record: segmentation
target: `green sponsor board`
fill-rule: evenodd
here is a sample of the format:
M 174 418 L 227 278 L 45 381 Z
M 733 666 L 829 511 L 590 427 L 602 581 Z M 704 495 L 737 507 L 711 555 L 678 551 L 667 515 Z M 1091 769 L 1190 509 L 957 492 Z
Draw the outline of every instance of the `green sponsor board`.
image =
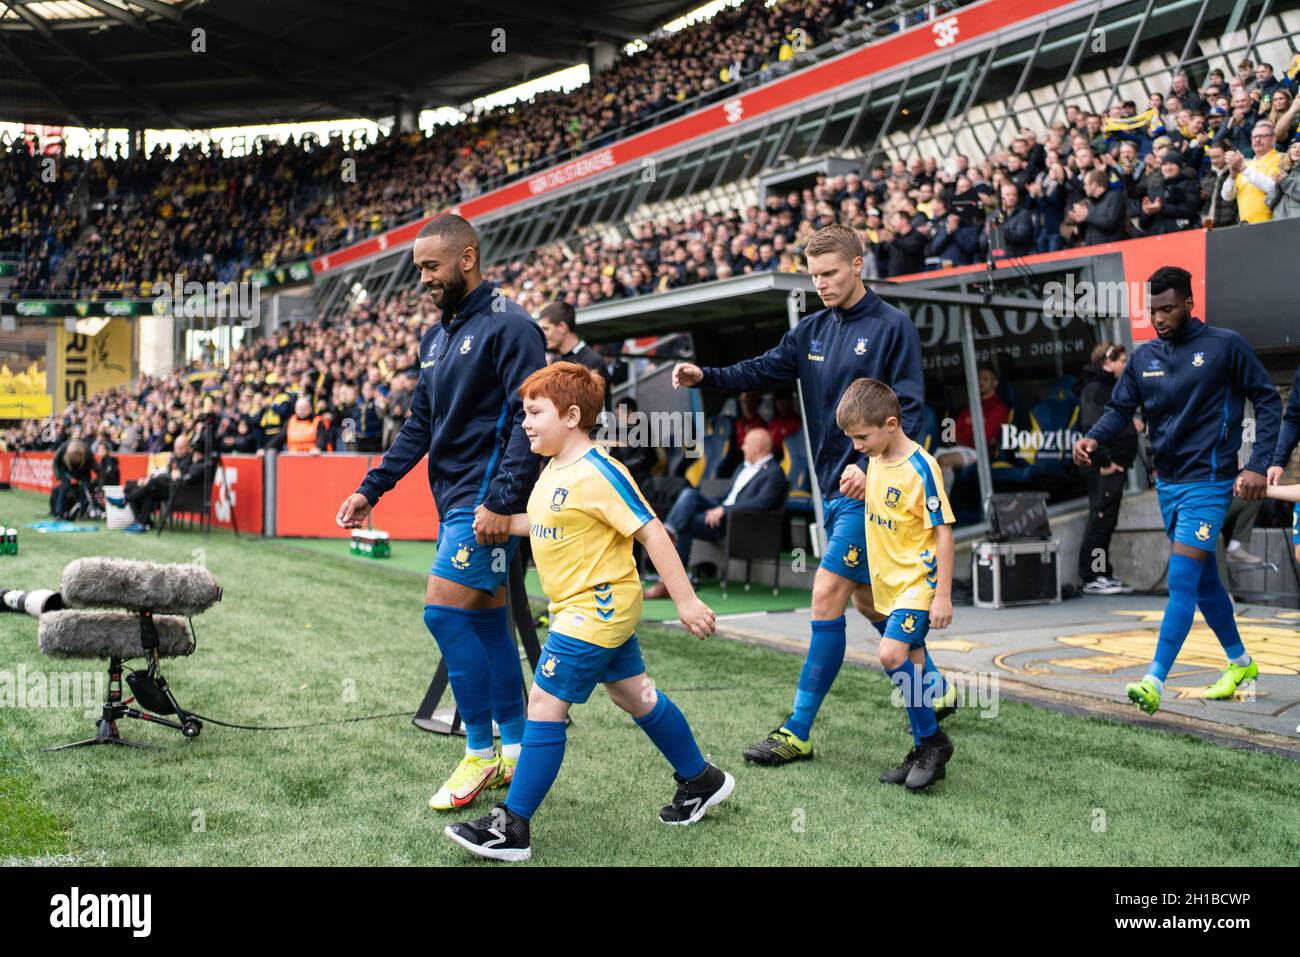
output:
M 312 278 L 312 271 L 310 261 L 302 261 L 286 266 L 278 266 L 267 269 L 254 271 L 251 275 L 252 281 L 265 288 L 308 281 Z
M 13 315 L 26 318 L 52 318 L 71 317 L 84 318 L 92 316 L 127 317 L 155 314 L 154 300 L 106 300 L 102 301 L 42 300 L 13 300 L 0 302 L 0 315 Z

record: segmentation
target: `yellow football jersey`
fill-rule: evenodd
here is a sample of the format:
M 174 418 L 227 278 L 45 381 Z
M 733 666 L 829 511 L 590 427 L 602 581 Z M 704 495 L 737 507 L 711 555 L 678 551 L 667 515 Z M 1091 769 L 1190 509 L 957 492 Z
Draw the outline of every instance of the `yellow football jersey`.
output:
M 633 534 L 655 517 L 626 468 L 599 448 L 593 448 L 580 459 L 558 468 L 553 460 L 543 470 L 530 495 L 527 507 L 532 551 L 544 592 L 550 601 L 551 631 L 604 647 L 619 647 L 635 632 L 642 608 L 642 589 L 633 556 Z
M 896 609 L 929 610 L 938 583 L 936 526 L 955 522 L 943 485 L 941 470 L 933 457 L 913 442 L 913 451 L 905 458 L 893 464 L 884 464 L 879 456 L 871 458 L 867 472 L 865 510 L 866 540 L 873 598 L 876 610 L 887 614 Z

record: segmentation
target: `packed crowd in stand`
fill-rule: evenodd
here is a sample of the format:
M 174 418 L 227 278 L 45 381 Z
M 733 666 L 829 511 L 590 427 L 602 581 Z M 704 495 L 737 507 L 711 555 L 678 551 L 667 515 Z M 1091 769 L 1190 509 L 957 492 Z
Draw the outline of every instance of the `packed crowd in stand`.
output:
M 310 449 L 321 451 L 379 451 L 404 420 L 418 369 L 419 336 L 431 307 L 421 302 L 419 291 L 414 290 L 360 310 L 350 320 L 332 325 L 316 322 L 282 326 L 274 339 L 261 340 L 235 350 L 228 368 L 214 370 L 199 361 L 162 377 L 142 376 L 133 384 L 97 394 L 44 423 L 30 422 L 5 434 L 5 444 L 12 449 L 49 451 L 73 436 L 94 443 L 93 452 L 171 452 L 178 435 L 200 436 L 210 420 L 219 449 L 250 454 L 269 447 L 284 448 L 290 419 L 302 410 L 312 423 Z M 303 410 L 298 399 L 309 399 Z
M 534 311 L 559 292 L 582 305 L 756 271 L 797 271 L 802 244 L 821 226 L 838 221 L 859 228 L 871 254 L 867 275 L 882 278 L 983 261 L 990 255 L 1018 256 L 1198 227 L 1290 217 L 1300 212 L 1300 144 L 1293 152 L 1300 102 L 1295 99 L 1297 63 L 1279 75 L 1269 65 L 1245 60 L 1230 78 L 1213 69 L 1198 88 L 1182 72 L 1143 106 L 1128 100 L 1099 115 L 1072 105 L 1042 136 L 1027 128 L 986 156 L 881 160 L 860 174 L 833 177 L 753 207 L 633 224 L 621 240 L 591 228 L 581 236 L 497 268 L 493 275 Z M 80 295 L 139 295 L 178 272 L 202 282 L 240 280 L 247 269 L 287 263 L 439 207 L 467 185 L 463 177 L 444 191 L 435 177 L 416 177 L 417 168 L 451 177 L 458 161 L 437 151 L 436 144 L 455 139 L 469 164 L 494 155 L 493 135 L 466 146 L 467 127 L 449 127 L 433 137 L 388 137 L 362 154 L 369 171 L 352 186 L 328 187 L 347 149 L 340 139 L 311 150 L 289 141 L 237 158 L 206 155 L 194 147 L 170 158 L 160 148 L 147 158 L 88 160 L 89 194 L 96 211 L 79 249 L 69 250 L 79 231 L 70 199 L 81 161 L 67 161 L 52 184 L 40 180 L 41 159 L 15 149 L 0 164 L 0 248 L 21 252 L 24 265 L 14 290 L 48 287 L 65 256 L 60 285 Z M 535 104 L 518 116 L 549 116 L 554 110 Z M 26 177 L 37 185 L 30 202 L 17 186 Z M 142 197 L 132 205 L 112 201 L 123 194 Z
M 750 207 L 629 224 L 626 237 L 592 227 L 575 239 L 485 269 L 485 276 L 534 315 L 557 298 L 581 307 L 751 272 L 800 270 L 803 244 L 820 228 L 836 221 L 858 229 L 867 250 L 867 276 L 879 278 L 1198 227 L 1251 223 L 1300 214 L 1300 101 L 1295 98 L 1299 56 L 1279 76 L 1269 64 L 1242 61 L 1232 77 L 1212 69 L 1198 86 L 1180 71 L 1144 105 L 1124 101 L 1100 116 L 1072 104 L 1041 138 L 1028 128 L 985 157 L 886 159 L 864 171 L 829 177 Z M 722 49 L 729 57 L 752 52 L 728 68 L 748 73 L 773 56 L 771 42 L 797 28 L 818 38 L 851 11 L 851 3 L 809 2 L 771 8 L 749 3 L 697 27 L 662 37 L 570 98 L 600 123 L 528 148 L 514 135 L 543 115 L 550 130 L 561 100 L 485 115 L 469 130 L 484 137 L 470 145 L 463 125 L 427 138 L 388 138 L 365 154 L 391 164 L 368 180 L 381 192 L 333 193 L 304 202 L 305 190 L 336 165 L 345 146 L 339 141 L 309 151 L 289 141 L 234 159 L 188 150 L 179 155 L 89 160 L 90 197 L 145 196 L 144 207 L 107 204 L 63 273 L 81 291 L 124 293 L 144 274 L 225 281 L 239 277 L 243 264 L 267 265 L 310 253 L 325 241 L 426 208 L 467 185 L 463 170 L 495 177 L 659 110 L 695 82 L 706 86 L 718 62 L 692 51 L 708 49 L 706 27 L 745 22 Z M 333 325 L 310 323 L 279 329 L 277 340 L 241 347 L 224 371 L 201 362 L 76 404 L 49 423 L 30 423 L 3 436 L 9 448 L 56 448 L 71 431 L 118 450 L 164 451 L 180 433 L 195 433 L 207 409 L 215 410 L 221 448 L 243 452 L 285 447 L 290 420 L 311 421 L 310 447 L 319 450 L 382 450 L 401 423 L 417 369 L 417 340 L 432 311 L 417 289 L 356 306 Z M 49 280 L 69 252 L 78 227 L 71 196 L 79 171 L 68 163 L 27 202 L 17 185 L 38 171 L 41 159 L 15 149 L 0 161 L 0 245 L 44 252 L 25 261 L 17 287 Z M 660 60 L 669 57 L 683 86 L 675 95 L 623 73 Z M 425 182 L 416 196 L 401 186 L 412 169 L 445 169 L 455 183 Z M 592 111 L 586 96 L 615 96 L 608 109 Z M 464 164 L 437 152 L 459 142 Z M 619 90 L 653 91 L 625 102 Z
M 60 207 L 52 185 L 42 182 L 40 158 L 29 155 L 22 141 L 0 163 L 0 212 L 9 213 L 0 222 L 0 250 L 32 256 L 41 266 L 23 272 L 13 288 L 38 293 L 57 291 L 99 297 L 146 294 L 153 282 L 180 272 L 199 282 L 239 280 L 245 270 L 287 263 L 351 242 L 478 194 L 489 184 L 499 184 L 578 152 L 594 149 L 643 126 L 664 121 L 733 83 L 759 82 L 788 70 L 796 54 L 830 40 L 832 29 L 863 10 L 862 0 L 791 0 L 772 6 L 753 0 L 680 30 L 652 34 L 641 51 L 623 55 L 578 90 L 541 92 L 526 103 L 485 110 L 462 124 L 439 126 L 430 137 L 418 132 L 385 136 L 366 148 L 354 149 L 342 139 L 264 142 L 248 156 L 225 157 L 219 148 L 155 149 L 146 157 L 65 158 L 57 175 L 64 202 Z M 57 283 L 53 276 L 80 231 L 66 201 L 84 169 L 89 179 L 89 236 Z

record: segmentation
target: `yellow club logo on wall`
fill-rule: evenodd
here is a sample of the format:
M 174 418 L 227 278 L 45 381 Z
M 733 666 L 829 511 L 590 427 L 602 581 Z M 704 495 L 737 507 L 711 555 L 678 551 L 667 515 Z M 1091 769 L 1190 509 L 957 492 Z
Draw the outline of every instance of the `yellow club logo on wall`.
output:
M 62 411 L 68 404 L 83 400 L 109 389 L 124 385 L 130 381 L 132 368 L 133 322 L 127 319 L 88 318 L 77 321 L 75 331 L 70 331 L 64 326 L 58 326 L 56 339 L 54 403 L 57 411 Z

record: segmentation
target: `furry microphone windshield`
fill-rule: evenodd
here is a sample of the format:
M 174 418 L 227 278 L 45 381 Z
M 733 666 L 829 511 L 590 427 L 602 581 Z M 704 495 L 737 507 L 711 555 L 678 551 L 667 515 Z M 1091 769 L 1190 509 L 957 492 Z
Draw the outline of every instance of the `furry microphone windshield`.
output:
M 212 574 L 205 568 L 189 564 L 166 564 L 115 558 L 83 558 L 70 563 L 64 569 L 60 589 L 65 605 L 74 608 L 120 608 L 151 611 L 162 614 L 197 615 L 221 599 L 222 591 Z
M 141 645 L 141 618 L 132 612 L 71 609 L 46 613 L 39 618 L 38 647 L 43 654 L 54 657 L 73 658 L 115 658 L 126 659 L 143 657 L 145 652 Z M 160 657 L 175 657 L 189 655 L 194 647 L 187 621 L 182 617 L 154 616 L 153 621 L 157 631 Z

